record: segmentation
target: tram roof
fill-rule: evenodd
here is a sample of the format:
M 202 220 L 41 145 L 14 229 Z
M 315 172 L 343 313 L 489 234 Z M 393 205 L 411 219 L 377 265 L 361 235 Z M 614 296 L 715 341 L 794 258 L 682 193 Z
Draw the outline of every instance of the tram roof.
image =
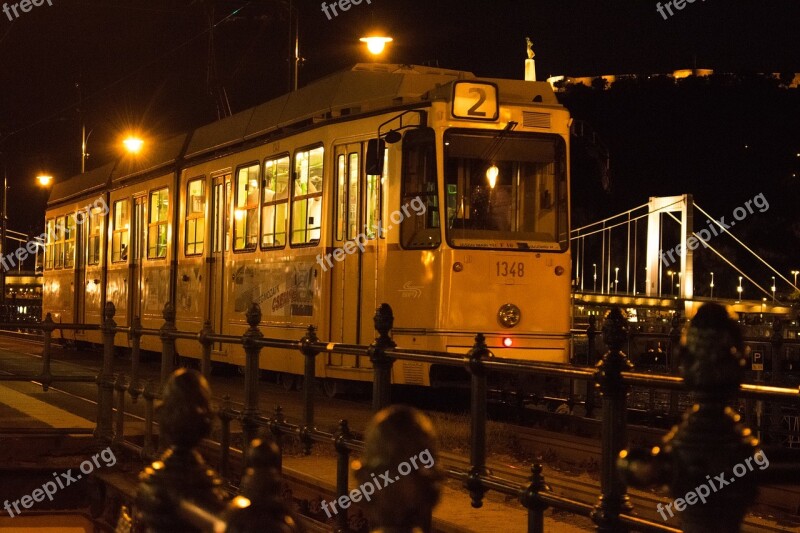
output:
M 196 129 L 192 132 L 148 143 L 148 147 L 141 155 L 134 157 L 127 156 L 54 185 L 49 198 L 49 204 L 60 202 L 102 188 L 108 183 L 116 183 L 172 165 L 183 156 L 188 159 L 229 147 L 245 141 L 283 129 L 297 128 L 335 118 L 384 110 L 413 103 L 449 98 L 452 81 L 477 79 L 472 72 L 413 65 L 361 63 L 348 70 L 335 73 L 311 83 L 295 91 Z M 530 82 L 519 80 L 480 78 L 498 85 L 501 103 L 538 103 L 548 105 L 558 105 L 554 92 L 548 82 Z
M 112 184 L 115 184 L 130 178 L 166 167 L 175 163 L 180 158 L 186 144 L 188 134 L 184 133 L 167 139 L 155 139 L 147 143 L 145 149 L 138 155 L 127 155 L 119 160 L 111 175 Z
M 461 79 L 475 79 L 474 74 L 463 71 L 417 66 L 390 64 L 357 64 L 352 69 L 327 76 L 293 92 L 282 96 L 195 130 L 187 150 L 186 157 L 190 158 L 220 149 L 288 127 L 315 123 L 342 116 L 359 114 L 425 100 L 427 93 L 439 86 Z
M 48 205 L 85 195 L 90 192 L 97 190 L 103 190 L 106 186 L 117 163 L 113 161 L 99 167 L 73 177 L 67 180 L 54 183 L 48 199 Z

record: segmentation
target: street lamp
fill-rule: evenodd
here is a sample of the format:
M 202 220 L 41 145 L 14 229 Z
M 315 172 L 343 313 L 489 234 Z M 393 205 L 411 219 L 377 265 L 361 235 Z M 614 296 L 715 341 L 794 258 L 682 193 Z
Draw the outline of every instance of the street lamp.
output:
M 593 270 L 594 268 L 593 278 L 593 292 L 597 293 L 596 292 L 597 272 L 597 266 L 594 262 L 593 264 Z
M 128 152 L 133 154 L 137 154 L 143 149 L 144 141 L 140 137 L 133 135 L 127 137 L 122 141 L 125 148 Z
M 676 296 L 680 297 L 681 296 L 681 292 L 680 287 L 681 289 L 682 272 L 679 272 L 678 275 L 679 277 L 677 285 L 676 283 L 676 287 L 678 290 L 678 295 Z
M 800 271 L 796 270 L 792 270 L 791 273 L 793 274 L 794 278 L 794 285 L 796 289 L 797 287 L 797 278 L 799 273 L 800 275 Z
M 47 187 L 51 184 L 53 180 L 53 176 L 46 174 L 41 174 L 36 176 L 36 178 L 38 182 L 41 187 Z
M 714 279 L 714 272 L 711 272 L 710 275 L 711 275 L 710 290 L 710 298 L 713 299 Z
M 742 285 L 742 281 L 743 277 L 741 276 L 739 276 L 739 284 L 737 288 L 738 295 L 738 299 L 737 302 L 740 301 L 741 301 L 742 297 L 743 289 Z
M 771 288 L 773 305 L 775 304 L 776 298 L 776 292 L 775 275 L 770 278 L 772 279 L 772 283 Z
M 614 282 L 615 286 L 615 294 L 617 294 L 618 286 L 618 275 L 619 267 L 615 267 L 615 278 Z
M 362 37 L 359 41 L 366 43 L 368 51 L 375 56 L 380 55 L 384 51 L 386 44 L 392 42 L 393 38 L 385 36 L 377 36 Z
M 674 278 L 675 272 L 668 270 L 668 274 L 670 277 L 670 283 L 671 289 L 670 296 L 674 296 Z

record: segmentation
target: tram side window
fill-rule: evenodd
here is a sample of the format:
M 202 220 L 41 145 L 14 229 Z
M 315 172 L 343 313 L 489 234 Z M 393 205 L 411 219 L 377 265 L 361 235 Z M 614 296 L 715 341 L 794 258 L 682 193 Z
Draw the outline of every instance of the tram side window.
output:
M 150 196 L 148 238 L 148 259 L 165 258 L 167 249 L 167 236 L 169 213 L 169 193 L 168 188 L 163 188 L 155 191 L 151 191 Z
M 337 195 L 336 210 L 336 241 L 344 240 L 345 233 L 345 229 L 347 222 L 347 197 L 346 178 L 347 174 L 346 167 L 346 159 L 344 154 L 340 154 L 337 158 L 336 169 L 336 191 Z
M 290 163 L 288 155 L 279 158 L 267 160 L 264 165 L 264 173 L 262 204 L 262 231 L 261 244 L 262 248 L 274 248 L 286 246 L 286 232 Z
M 292 206 L 292 227 L 291 244 L 315 244 L 319 242 L 321 233 L 322 214 L 323 160 L 323 147 L 318 147 L 313 149 L 297 152 L 295 156 L 295 165 Z
M 205 178 L 190 180 L 187 185 L 186 216 L 186 224 L 185 255 L 197 255 L 204 253 L 205 221 L 206 198 L 205 187 Z
M 113 228 L 111 254 L 111 262 L 122 262 L 127 261 L 128 257 L 130 221 L 129 200 L 126 199 L 114 202 L 113 219 Z
M 401 206 L 410 206 L 413 210 L 406 208 L 410 215 L 403 218 L 401 228 L 401 245 L 407 249 L 427 249 L 439 247 L 441 240 L 441 236 L 437 190 L 435 139 L 433 130 L 427 128 L 412 130 L 406 133 L 403 140 L 403 171 Z M 415 206 L 421 201 L 425 208 L 423 212 Z
M 55 230 L 54 226 L 55 222 L 53 218 L 46 221 L 46 236 L 45 251 L 44 268 L 51 271 L 54 267 L 54 255 L 53 250 L 54 244 Z
M 56 218 L 54 236 L 54 248 L 53 248 L 55 264 L 56 269 L 62 268 L 64 264 L 64 254 L 63 256 L 64 242 L 65 218 L 62 216 Z
M 102 232 L 102 212 L 100 208 L 93 208 L 90 213 L 89 219 L 88 238 L 88 254 L 87 261 L 88 265 L 98 265 L 100 261 L 101 238 Z
M 258 214 L 259 192 L 259 169 L 260 165 L 256 164 L 239 168 L 236 177 L 236 198 L 234 214 L 234 251 L 255 250 L 258 242 Z
M 381 224 L 381 197 L 380 192 L 385 179 L 388 168 L 388 148 L 384 152 L 383 175 L 371 175 L 369 173 L 366 177 L 366 210 L 365 231 L 369 239 L 375 238 Z M 380 231 L 380 237 L 385 238 L 385 232 Z
M 64 231 L 64 268 L 73 268 L 75 263 L 75 250 L 76 228 L 75 213 L 71 213 L 66 215 Z

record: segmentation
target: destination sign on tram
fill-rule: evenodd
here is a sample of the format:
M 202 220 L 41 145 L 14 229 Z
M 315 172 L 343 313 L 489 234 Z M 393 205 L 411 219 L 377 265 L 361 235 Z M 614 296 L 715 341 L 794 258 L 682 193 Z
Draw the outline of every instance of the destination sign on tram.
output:
M 476 120 L 497 121 L 499 114 L 498 88 L 493 83 L 478 82 L 456 81 L 454 85 L 453 93 L 452 114 L 454 118 Z

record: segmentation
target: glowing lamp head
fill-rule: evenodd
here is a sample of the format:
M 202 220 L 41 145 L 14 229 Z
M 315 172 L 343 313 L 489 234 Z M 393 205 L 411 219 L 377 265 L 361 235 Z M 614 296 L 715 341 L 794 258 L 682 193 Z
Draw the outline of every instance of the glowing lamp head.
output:
M 490 188 L 494 189 L 496 185 L 498 174 L 499 176 L 499 170 L 496 165 L 492 164 L 486 171 L 486 175 Z
M 376 36 L 372 36 L 368 37 L 364 37 L 360 38 L 360 41 L 366 43 L 368 49 L 371 54 L 375 55 L 379 55 L 384 51 L 386 44 L 393 41 L 392 37 Z
M 129 153 L 136 154 L 140 152 L 143 148 L 144 142 L 141 138 L 133 136 L 129 136 L 123 140 L 123 144 L 125 148 Z
M 48 187 L 53 181 L 53 177 L 51 175 L 41 174 L 36 177 L 37 180 L 40 186 L 44 187 Z

